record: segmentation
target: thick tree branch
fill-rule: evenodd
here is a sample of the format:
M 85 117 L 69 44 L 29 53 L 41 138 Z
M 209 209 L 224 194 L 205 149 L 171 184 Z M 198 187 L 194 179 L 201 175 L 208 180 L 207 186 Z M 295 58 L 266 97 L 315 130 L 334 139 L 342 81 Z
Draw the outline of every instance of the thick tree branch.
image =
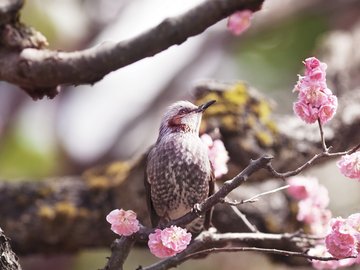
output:
M 135 238 L 122 236 L 120 239 L 116 239 L 113 243 L 111 247 L 112 256 L 108 259 L 108 262 L 104 269 L 105 270 L 121 270 L 123 269 L 123 265 L 131 249 L 135 242 Z
M 4 80 L 20 86 L 26 90 L 34 99 L 46 96 L 52 97 L 57 93 L 53 91 L 60 84 L 91 84 L 97 82 L 109 73 L 144 58 L 152 56 L 174 45 L 183 43 L 190 37 L 200 34 L 210 26 L 239 10 L 247 9 L 255 11 L 260 9 L 263 0 L 208 0 L 179 16 L 167 19 L 158 25 L 133 38 L 116 43 L 105 42 L 95 47 L 81 51 L 71 52 L 63 52 L 28 48 L 21 51 L 5 48 L 0 48 L 0 80 Z

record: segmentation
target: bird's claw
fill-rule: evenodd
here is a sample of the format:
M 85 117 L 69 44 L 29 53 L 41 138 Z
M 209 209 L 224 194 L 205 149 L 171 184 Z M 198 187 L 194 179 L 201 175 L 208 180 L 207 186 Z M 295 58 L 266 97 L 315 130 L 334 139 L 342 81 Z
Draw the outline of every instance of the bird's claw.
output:
M 199 203 L 196 203 L 193 207 L 192 211 L 198 216 L 201 217 L 201 211 L 202 211 L 201 207 Z

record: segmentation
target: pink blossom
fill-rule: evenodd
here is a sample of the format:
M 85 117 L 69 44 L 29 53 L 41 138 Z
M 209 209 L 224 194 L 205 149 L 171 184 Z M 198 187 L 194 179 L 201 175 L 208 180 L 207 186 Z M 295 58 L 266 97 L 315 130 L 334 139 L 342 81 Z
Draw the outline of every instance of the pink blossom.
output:
M 298 206 L 297 220 L 308 224 L 310 229 L 311 233 L 318 235 L 325 235 L 328 230 L 328 225 L 331 218 L 331 211 L 325 208 L 329 205 L 329 195 L 327 189 L 323 186 L 319 184 L 318 180 L 314 177 L 295 176 L 288 179 L 287 181 L 290 186 L 287 191 L 290 196 L 299 201 Z
M 163 245 L 177 252 L 177 253 L 182 251 L 186 249 L 191 240 L 191 233 L 187 233 L 186 229 L 184 229 L 180 227 L 174 226 L 169 227 L 171 228 L 166 228 L 162 231 L 161 236 L 161 238 Z
M 250 10 L 242 10 L 244 11 L 240 11 L 236 12 L 230 16 L 229 16 L 227 24 L 227 27 L 230 32 L 235 35 L 239 35 L 241 34 L 249 28 L 251 21 L 253 12 Z
M 327 103 L 322 105 L 319 110 L 318 115 L 319 118 L 321 123 L 325 123 L 332 119 L 336 112 L 337 106 L 338 106 L 337 97 L 333 95 L 332 95 L 328 97 L 328 101 Z
M 328 191 L 326 187 L 322 185 L 319 185 L 319 186 L 315 193 L 313 193 L 311 198 L 314 206 L 321 208 L 326 208 L 329 204 L 330 200 Z
M 163 245 L 161 238 L 161 232 L 163 232 L 159 229 L 157 229 L 156 228 L 155 233 L 150 234 L 149 237 L 148 245 L 151 253 L 155 255 L 156 257 L 160 258 L 164 258 L 168 257 L 173 256 L 176 254 L 176 251 L 167 247 Z
M 296 200 L 300 200 L 305 199 L 309 197 L 316 192 L 319 187 L 319 185 L 317 179 L 313 177 L 295 176 L 287 179 L 287 183 L 291 186 L 287 189 L 288 194 Z
M 212 165 L 214 169 L 214 174 L 216 178 L 220 177 L 228 172 L 227 162 L 229 159 L 228 153 L 226 150 L 224 145 L 222 141 L 217 139 L 213 141 L 211 137 L 207 134 L 203 134 L 200 139 L 207 145 L 208 149 L 208 155 Z
M 122 209 L 116 209 L 112 211 L 106 216 L 106 220 L 111 224 L 111 230 L 116 233 L 120 235 L 128 236 L 138 231 L 140 227 L 139 226 L 139 222 L 137 219 L 136 213 L 131 210 L 126 211 Z
M 176 226 L 171 226 L 171 227 L 163 229 L 165 230 L 156 229 L 154 233 L 150 234 L 149 237 L 148 245 L 150 249 L 151 253 L 160 258 L 169 257 L 181 252 L 186 249 L 191 240 L 191 234 L 187 233 L 186 229 L 181 228 Z
M 352 227 L 348 225 L 345 219 L 339 218 L 335 218 L 337 219 L 332 219 L 331 224 L 331 232 L 327 236 L 325 240 L 326 246 L 330 254 L 337 258 L 344 258 L 352 256 L 358 256 L 357 245 L 358 243 L 356 238 L 354 235 L 354 231 Z
M 358 242 L 357 252 L 358 250 L 359 254 L 360 255 L 360 213 L 356 213 L 351 215 L 346 219 L 347 224 L 354 230 L 353 233 L 356 238 Z M 360 262 L 360 256 L 359 257 L 359 264 Z
M 311 224 L 316 223 L 316 225 L 322 224 L 325 226 L 331 216 L 331 212 L 328 209 L 320 207 L 310 198 L 304 200 L 300 200 L 298 204 L 298 209 L 297 220 L 303 222 L 307 224 Z
M 321 66 L 325 69 L 324 70 L 326 69 L 326 65 L 324 65 L 322 66 L 323 62 L 322 64 L 316 57 L 310 57 L 304 60 L 306 61 L 303 62 L 305 66 L 306 70 L 306 71 L 315 69 L 316 68 L 321 67 Z
M 315 235 L 320 236 L 324 236 L 324 237 L 328 234 L 329 230 L 329 223 L 331 219 L 332 215 L 331 211 L 328 209 L 318 209 L 320 210 L 314 212 L 317 212 L 317 214 L 318 215 L 313 217 L 313 222 L 309 224 L 310 232 Z
M 321 123 L 325 123 L 334 117 L 337 107 L 337 99 L 326 85 L 326 64 L 321 62 L 316 57 L 311 57 L 304 60 L 305 68 L 305 76 L 300 76 L 294 89 L 294 91 L 299 91 L 298 100 L 294 105 L 294 111 L 301 119 L 307 123 L 314 123 L 319 119 Z
M 317 121 L 318 117 L 318 109 L 314 107 L 302 100 L 300 100 L 296 102 L 293 107 L 295 112 L 301 119 L 307 123 L 314 123 Z
M 305 101 L 307 104 L 311 104 L 312 106 L 319 107 L 324 104 L 329 103 L 329 98 L 327 94 L 323 91 L 322 90 L 324 89 L 318 86 L 312 86 L 310 87 L 304 88 L 299 94 L 299 99 Z
M 326 75 L 325 70 L 324 70 L 319 67 L 318 67 L 311 70 L 306 70 L 305 75 L 308 76 L 311 81 L 325 81 L 326 79 Z
M 355 231 L 359 233 L 360 235 L 360 213 L 357 213 L 353 214 L 349 216 L 348 215 L 347 222 L 351 227 L 355 229 Z
M 311 260 L 312 266 L 316 269 L 320 270 L 327 269 L 335 269 L 339 267 L 339 261 L 334 260 L 326 261 L 315 260 Z M 323 245 L 318 245 L 310 249 L 307 253 L 307 254 L 311 256 L 324 257 L 332 257 L 330 253 L 328 253 L 326 247 Z
M 354 179 L 356 179 L 360 181 L 360 151 L 356 151 L 358 152 L 353 153 L 350 155 L 346 155 L 342 156 L 340 160 L 336 163 L 339 168 L 341 173 L 347 177 Z

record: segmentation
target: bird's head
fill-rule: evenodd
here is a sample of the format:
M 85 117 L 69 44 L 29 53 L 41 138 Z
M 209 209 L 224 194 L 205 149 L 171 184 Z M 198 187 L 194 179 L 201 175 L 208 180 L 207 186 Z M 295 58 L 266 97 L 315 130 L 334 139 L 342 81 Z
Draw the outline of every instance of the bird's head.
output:
M 160 132 L 160 137 L 168 133 L 179 132 L 189 132 L 199 134 L 199 131 L 202 114 L 205 110 L 215 102 L 215 99 L 202 105 L 197 106 L 188 101 L 179 101 L 169 106 L 167 110 L 163 116 L 161 123 Z

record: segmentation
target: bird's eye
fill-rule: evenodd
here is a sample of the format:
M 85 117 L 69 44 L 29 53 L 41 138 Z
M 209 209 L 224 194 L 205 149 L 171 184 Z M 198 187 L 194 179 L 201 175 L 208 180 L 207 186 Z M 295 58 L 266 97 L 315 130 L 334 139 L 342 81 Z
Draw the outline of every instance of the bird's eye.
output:
M 182 109 L 178 112 L 181 114 L 184 114 L 188 111 L 186 109 Z

